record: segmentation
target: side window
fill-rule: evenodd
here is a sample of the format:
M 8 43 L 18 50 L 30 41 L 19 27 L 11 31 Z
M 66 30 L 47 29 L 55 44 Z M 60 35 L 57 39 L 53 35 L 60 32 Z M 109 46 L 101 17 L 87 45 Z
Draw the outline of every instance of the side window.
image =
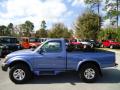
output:
M 44 51 L 44 52 L 48 53 L 61 52 L 62 50 L 62 45 L 61 41 L 52 41 L 45 43 L 42 48 Z

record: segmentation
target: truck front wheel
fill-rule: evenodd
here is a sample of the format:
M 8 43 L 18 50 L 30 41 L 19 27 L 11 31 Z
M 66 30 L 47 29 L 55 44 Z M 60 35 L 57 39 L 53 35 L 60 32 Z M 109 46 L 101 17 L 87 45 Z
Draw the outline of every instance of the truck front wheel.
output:
M 95 82 L 99 75 L 99 70 L 97 66 L 93 64 L 86 64 L 82 66 L 79 71 L 79 76 L 82 81 L 87 83 L 91 83 Z
M 29 78 L 31 74 L 30 70 L 24 65 L 20 64 L 16 64 L 18 65 L 15 65 L 11 68 L 9 72 L 9 76 L 10 80 L 17 84 L 21 84 L 27 81 Z

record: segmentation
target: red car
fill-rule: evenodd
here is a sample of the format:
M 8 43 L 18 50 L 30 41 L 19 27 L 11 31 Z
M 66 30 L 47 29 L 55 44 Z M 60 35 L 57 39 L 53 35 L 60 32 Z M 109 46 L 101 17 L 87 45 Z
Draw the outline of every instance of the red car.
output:
M 38 47 L 40 44 L 40 43 L 39 39 L 35 38 L 22 37 L 21 40 L 21 47 L 25 49 L 34 48 Z
M 75 47 L 73 48 L 75 49 L 82 49 L 83 48 L 83 44 L 77 41 L 77 39 L 72 39 L 74 40 L 70 40 L 69 44 Z
M 106 40 L 102 41 L 102 47 L 108 47 L 112 49 L 115 48 L 120 48 L 120 42 L 117 42 L 113 40 Z
M 30 48 L 35 48 L 39 46 L 40 44 L 40 42 L 38 38 L 29 38 L 29 42 Z

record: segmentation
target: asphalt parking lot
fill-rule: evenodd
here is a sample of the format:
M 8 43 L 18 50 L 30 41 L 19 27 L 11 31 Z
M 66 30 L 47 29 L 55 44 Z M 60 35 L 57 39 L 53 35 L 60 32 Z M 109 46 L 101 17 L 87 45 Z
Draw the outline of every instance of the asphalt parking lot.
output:
M 0 90 L 69 90 L 67 89 L 72 90 L 120 90 L 120 50 L 114 50 L 112 51 L 116 52 L 116 58 L 118 65 L 119 63 L 118 67 L 114 68 L 112 68 L 106 69 L 102 71 L 103 73 L 103 77 L 100 77 L 96 83 L 90 83 L 92 84 L 86 83 L 81 82 L 79 78 L 75 72 L 67 73 L 63 73 L 59 75 L 55 76 L 45 76 L 37 77 L 25 84 L 17 85 L 13 83 L 9 80 L 8 72 L 3 72 L 0 67 Z M 2 61 L 2 59 L 0 62 L 0 66 Z

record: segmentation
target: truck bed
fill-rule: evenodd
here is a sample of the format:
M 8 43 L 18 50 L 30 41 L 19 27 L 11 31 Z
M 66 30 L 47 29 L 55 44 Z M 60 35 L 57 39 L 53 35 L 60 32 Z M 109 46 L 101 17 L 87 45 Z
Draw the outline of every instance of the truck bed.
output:
M 67 53 L 68 61 L 67 59 L 68 63 L 68 68 L 77 68 L 73 66 L 77 66 L 73 64 L 78 64 L 78 62 L 83 62 L 87 60 L 90 61 L 91 60 L 97 62 L 100 66 L 102 68 L 109 67 L 113 67 L 114 66 L 115 58 L 115 53 L 114 52 L 106 51 L 94 50 L 96 51 L 75 51 Z

